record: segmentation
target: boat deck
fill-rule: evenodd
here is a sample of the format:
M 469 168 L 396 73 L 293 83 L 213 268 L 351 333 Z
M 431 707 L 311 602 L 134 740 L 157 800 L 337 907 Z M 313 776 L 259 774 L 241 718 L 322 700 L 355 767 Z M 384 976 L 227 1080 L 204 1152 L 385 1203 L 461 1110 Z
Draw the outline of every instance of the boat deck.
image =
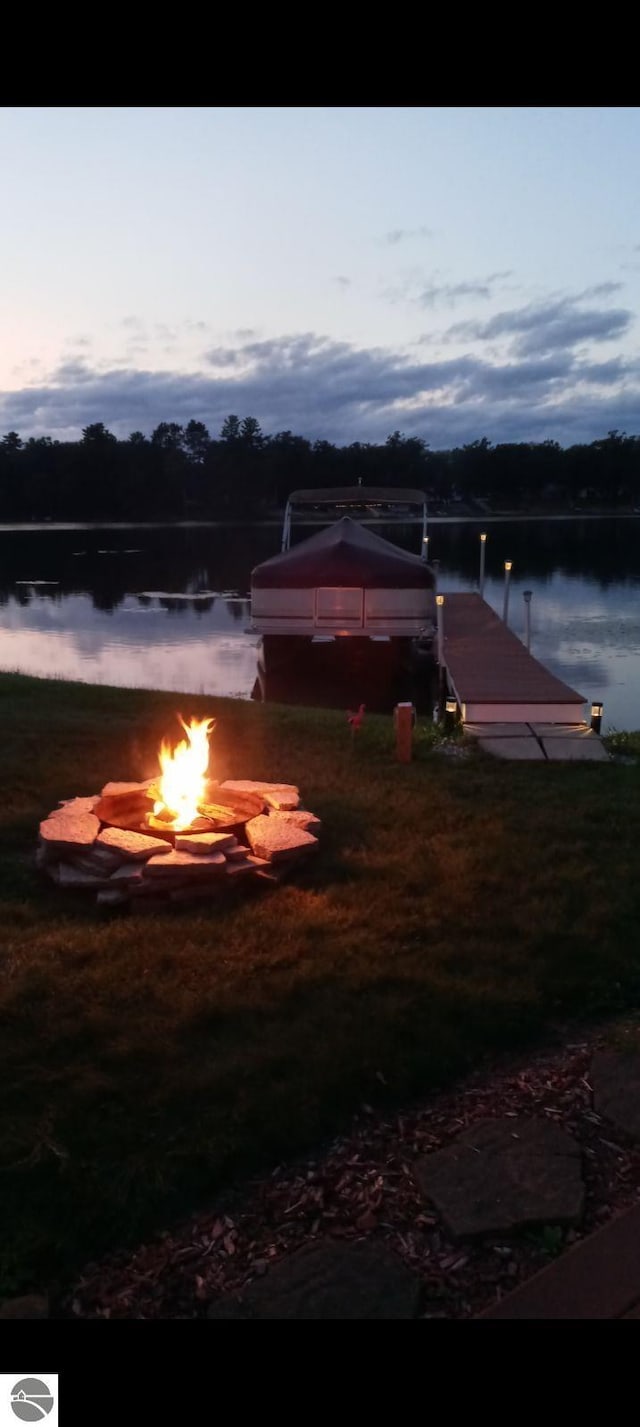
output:
M 529 653 L 522 642 L 504 623 L 478 593 L 445 593 L 443 609 L 444 662 L 449 685 L 457 699 L 465 722 L 482 723 L 555 723 L 578 724 L 582 722 L 585 697 L 552 674 Z

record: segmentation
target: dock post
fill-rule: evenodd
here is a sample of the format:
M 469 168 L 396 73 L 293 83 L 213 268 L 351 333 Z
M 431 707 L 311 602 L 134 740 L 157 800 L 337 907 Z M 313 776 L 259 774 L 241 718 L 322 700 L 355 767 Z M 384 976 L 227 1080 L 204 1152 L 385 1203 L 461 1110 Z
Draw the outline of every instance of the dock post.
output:
M 480 533 L 480 560 L 479 583 L 479 591 L 481 598 L 484 598 L 485 572 L 485 562 L 487 533 Z
M 443 617 L 444 595 L 438 594 L 436 598 L 437 632 L 438 689 L 438 709 L 440 722 L 444 717 L 444 705 L 446 693 L 446 677 L 444 655 L 444 636 Z
M 512 561 L 507 559 L 504 563 L 505 579 L 504 593 L 503 614 L 503 620 L 506 625 L 508 622 L 509 602 L 510 584 L 510 579 L 512 567 Z
M 423 547 L 422 552 L 422 557 L 425 563 L 428 563 L 429 536 L 424 534 L 422 543 Z
M 532 591 L 528 590 L 523 592 L 523 597 L 525 604 L 525 640 L 527 652 L 530 652 L 531 646 L 531 607 Z
M 440 561 L 439 559 L 434 559 L 431 563 L 431 567 L 433 571 L 435 579 L 435 589 L 437 593 L 439 575 Z

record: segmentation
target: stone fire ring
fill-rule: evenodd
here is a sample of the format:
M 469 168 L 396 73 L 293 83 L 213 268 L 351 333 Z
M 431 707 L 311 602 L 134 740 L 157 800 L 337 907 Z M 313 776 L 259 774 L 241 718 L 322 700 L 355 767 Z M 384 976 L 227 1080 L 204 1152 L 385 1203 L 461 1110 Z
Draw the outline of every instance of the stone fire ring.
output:
M 238 880 L 278 882 L 317 849 L 320 820 L 300 805 L 299 789 L 292 785 L 246 780 L 209 783 L 197 822 L 184 832 L 176 832 L 152 813 L 157 792 L 152 779 L 144 783 L 107 783 L 99 795 L 67 799 L 40 824 L 36 861 L 39 871 L 61 888 L 95 894 L 99 906 L 153 910 L 167 904 L 208 898 Z

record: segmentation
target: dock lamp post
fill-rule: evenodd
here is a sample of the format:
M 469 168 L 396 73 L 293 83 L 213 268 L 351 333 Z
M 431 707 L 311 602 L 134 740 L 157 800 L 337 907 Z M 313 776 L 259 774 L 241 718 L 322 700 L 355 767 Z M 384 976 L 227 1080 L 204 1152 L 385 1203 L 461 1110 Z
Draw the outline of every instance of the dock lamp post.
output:
M 482 599 L 484 596 L 485 572 L 486 543 L 487 541 L 487 533 L 480 533 L 480 559 L 479 582 L 479 592 Z
M 599 735 L 601 732 L 601 728 L 603 712 L 603 702 L 592 702 L 591 709 L 591 723 L 590 725 L 593 732 Z
M 508 623 L 510 583 L 512 564 L 511 560 L 504 561 L 505 580 L 504 591 L 503 614 L 503 622 Z
M 438 682 L 438 701 L 439 719 L 442 719 L 444 710 L 445 684 L 444 643 L 443 613 L 444 601 L 444 595 L 438 594 L 436 598 L 437 640 Z
M 445 715 L 444 726 L 446 734 L 453 734 L 457 720 L 458 709 L 457 700 L 454 696 L 447 696 L 445 703 Z
M 531 608 L 532 590 L 527 590 L 523 592 L 523 597 L 525 604 L 525 640 L 527 652 L 530 652 L 531 644 Z
M 428 563 L 429 543 L 429 536 L 424 534 L 423 539 L 423 547 L 422 556 L 425 563 Z

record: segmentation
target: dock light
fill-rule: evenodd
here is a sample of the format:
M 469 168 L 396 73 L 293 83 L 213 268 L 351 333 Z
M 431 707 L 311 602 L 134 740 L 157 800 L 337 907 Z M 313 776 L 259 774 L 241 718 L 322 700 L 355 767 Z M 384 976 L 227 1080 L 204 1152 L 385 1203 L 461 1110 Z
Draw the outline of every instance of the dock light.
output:
M 480 534 L 480 560 L 479 583 L 479 592 L 482 599 L 484 595 L 485 573 L 485 564 L 486 548 L 487 534 L 484 532 Z
M 436 596 L 436 604 L 441 607 L 444 603 L 444 595 L 440 594 Z
M 505 560 L 504 564 L 505 578 L 504 594 L 503 613 L 503 622 L 508 623 L 509 602 L 510 580 L 513 561 L 509 560 Z
M 595 733 L 600 735 L 603 712 L 603 702 L 593 702 L 591 706 L 591 730 Z
M 523 592 L 523 597 L 525 604 L 525 640 L 527 651 L 530 652 L 531 642 L 531 608 L 532 590 L 527 590 Z
M 457 721 L 458 708 L 457 699 L 453 696 L 447 696 L 445 703 L 445 718 L 444 723 L 445 731 L 449 734 L 453 732 Z

